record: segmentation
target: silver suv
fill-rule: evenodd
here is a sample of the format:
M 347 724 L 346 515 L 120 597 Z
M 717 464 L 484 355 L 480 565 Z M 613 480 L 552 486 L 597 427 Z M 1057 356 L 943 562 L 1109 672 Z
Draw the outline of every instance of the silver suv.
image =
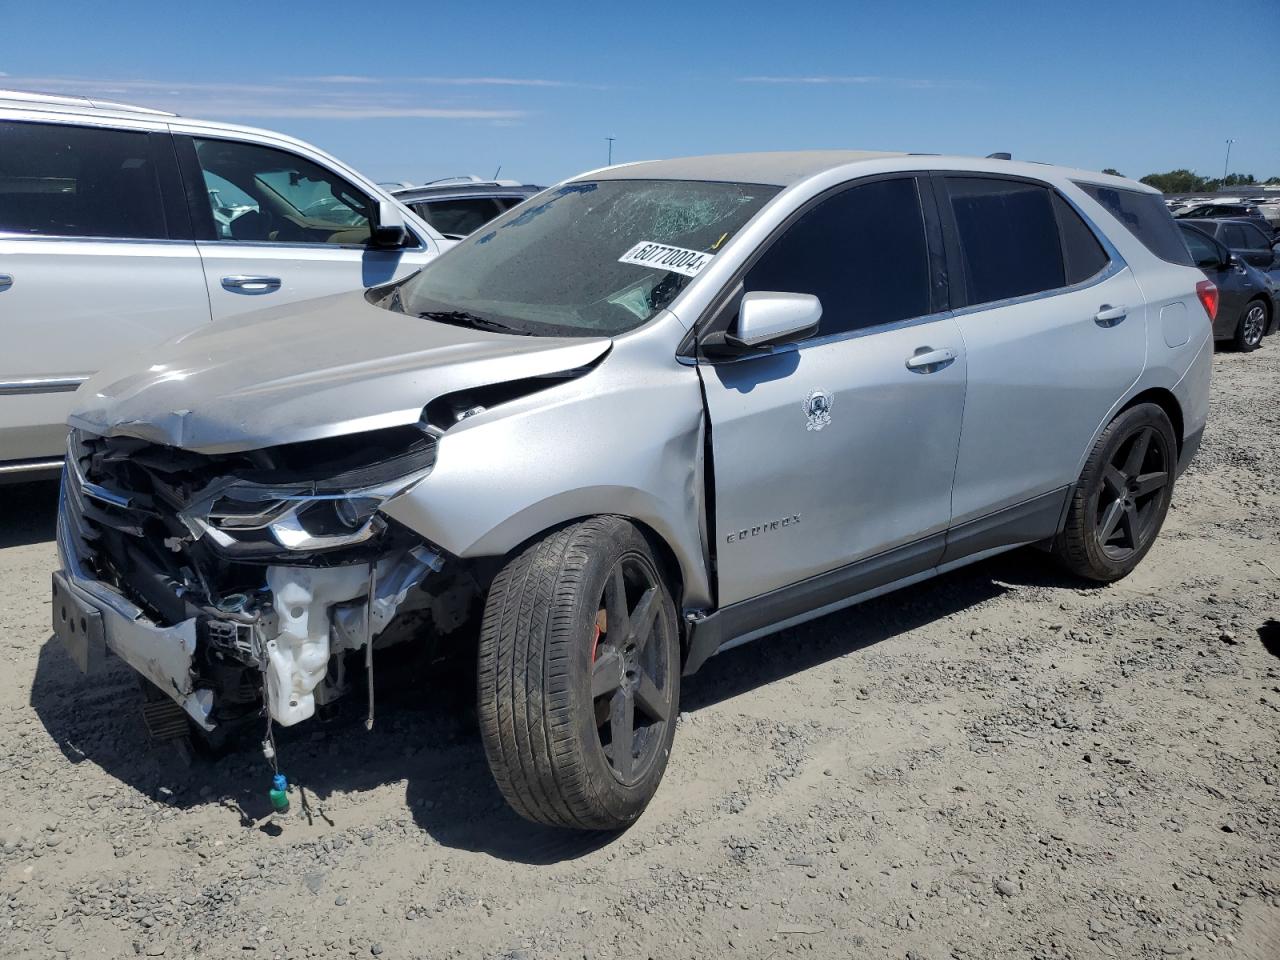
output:
M 211 734 L 252 723 L 295 725 L 345 693 L 367 694 L 372 722 L 373 668 L 399 642 L 477 652 L 479 724 L 490 766 L 507 801 L 530 820 L 581 828 L 619 828 L 636 819 L 658 787 L 674 737 L 681 680 L 718 651 L 1020 545 L 1047 546 L 1074 575 L 1104 583 L 1127 575 L 1154 544 L 1179 473 L 1197 451 L 1208 408 L 1214 290 L 1192 262 L 1158 192 L 1117 177 L 1000 160 L 834 152 L 701 157 L 612 167 L 562 183 L 504 214 L 408 280 L 202 330 L 148 358 L 103 371 L 79 392 L 63 485 L 53 606 L 56 632 L 86 669 L 110 648 L 183 707 L 196 727 Z
M 0 478 L 27 479 L 61 467 L 71 395 L 88 376 L 110 362 L 137 356 L 163 341 L 223 318 L 405 277 L 450 244 L 383 190 L 330 156 L 303 142 L 268 131 L 189 119 L 151 109 L 83 98 L 0 90 L 0 313 L 5 339 L 0 354 Z

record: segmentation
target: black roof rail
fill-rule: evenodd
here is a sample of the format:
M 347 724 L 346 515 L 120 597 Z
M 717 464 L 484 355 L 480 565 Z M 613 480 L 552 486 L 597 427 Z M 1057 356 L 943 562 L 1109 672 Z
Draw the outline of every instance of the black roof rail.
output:
M 992 152 L 985 157 L 989 159 L 1011 160 L 1012 158 L 1011 153 L 1007 152 Z

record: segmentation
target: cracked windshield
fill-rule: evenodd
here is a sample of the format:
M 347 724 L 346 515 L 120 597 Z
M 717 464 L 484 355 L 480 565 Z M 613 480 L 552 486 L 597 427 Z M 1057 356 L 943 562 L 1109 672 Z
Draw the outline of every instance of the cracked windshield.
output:
M 385 301 L 387 307 L 432 320 L 520 334 L 583 336 L 615 335 L 640 326 L 666 307 L 744 224 L 777 192 L 777 187 L 721 182 L 605 180 L 569 184 L 552 190 L 468 238 L 439 261 L 409 279 Z

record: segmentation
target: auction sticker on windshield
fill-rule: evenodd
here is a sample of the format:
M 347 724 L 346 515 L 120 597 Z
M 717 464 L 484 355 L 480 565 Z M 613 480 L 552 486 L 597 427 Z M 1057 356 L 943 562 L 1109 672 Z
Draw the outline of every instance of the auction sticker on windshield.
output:
M 666 270 L 694 278 L 714 258 L 714 254 L 676 247 L 654 242 L 642 241 L 631 248 L 619 258 L 619 262 Z

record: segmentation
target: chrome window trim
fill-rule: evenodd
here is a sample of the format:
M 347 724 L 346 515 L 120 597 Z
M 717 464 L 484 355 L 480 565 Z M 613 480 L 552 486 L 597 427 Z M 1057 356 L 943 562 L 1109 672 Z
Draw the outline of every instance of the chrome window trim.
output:
M 928 314 L 923 316 L 869 326 L 780 345 L 730 358 L 698 360 L 695 356 L 677 356 L 677 360 L 686 365 L 734 363 L 857 339 L 866 336 L 924 325 L 946 319 L 1033 302 L 1087 289 L 1102 283 L 1129 267 L 1117 253 L 1107 266 L 1091 277 L 1074 284 L 1026 295 Z
M 1091 277 L 1077 283 L 1035 293 L 965 306 L 951 311 L 949 315 L 958 317 L 984 311 L 1022 304 L 1084 290 L 1102 283 L 1128 268 L 1128 264 L 1116 253 L 1108 265 Z
M 409 253 L 423 252 L 427 249 L 415 232 L 407 227 L 407 231 L 418 240 L 418 245 L 413 247 L 380 248 L 363 244 L 344 244 L 266 241 L 247 241 L 217 238 L 205 240 L 189 241 L 201 246 L 209 245 L 224 246 L 239 246 L 252 248 L 322 250 L 352 250 L 364 252 Z
M 50 234 L 33 234 L 13 232 L 0 230 L 0 241 L 13 240 L 52 242 L 78 242 L 132 244 L 156 244 L 186 246 L 193 246 L 195 241 L 189 239 L 114 237 Z
M 64 377 L 41 377 L 10 380 L 0 380 L 0 395 L 31 394 L 40 394 L 73 392 L 88 379 L 88 375 Z

